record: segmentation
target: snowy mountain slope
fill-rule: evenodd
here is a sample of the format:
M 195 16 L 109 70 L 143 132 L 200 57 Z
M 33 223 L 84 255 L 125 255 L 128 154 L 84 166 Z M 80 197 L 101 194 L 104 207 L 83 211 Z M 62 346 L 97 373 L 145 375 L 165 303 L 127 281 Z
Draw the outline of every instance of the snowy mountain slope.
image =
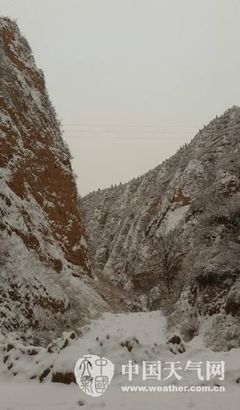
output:
M 43 352 L 31 356 L 32 363 L 19 355 L 19 360 L 13 361 L 13 371 L 18 368 L 18 373 L 14 379 L 5 373 L 1 373 L 0 380 L 1 408 L 5 410 L 10 408 L 14 410 L 51 409 L 74 410 L 82 407 L 90 410 L 96 408 L 117 409 L 143 409 L 156 410 L 160 406 L 166 409 L 184 409 L 189 408 L 198 409 L 209 408 L 213 410 L 230 408 L 233 410 L 238 409 L 239 385 L 238 381 L 240 376 L 239 361 L 239 348 L 223 353 L 217 353 L 203 347 L 201 339 L 197 337 L 190 342 L 185 344 L 185 352 L 173 354 L 170 350 L 170 346 L 166 343 L 167 339 L 166 330 L 166 320 L 160 311 L 122 314 L 115 315 L 108 313 L 83 328 L 81 338 L 73 340 L 70 345 L 66 346 L 52 362 L 53 366 L 41 385 L 34 380 L 27 382 L 23 379 L 37 369 L 33 364 L 42 356 Z M 74 382 L 67 386 L 57 383 L 49 383 L 55 374 L 59 374 L 66 375 L 73 374 L 73 368 L 77 360 L 83 355 L 90 353 L 99 354 L 112 360 L 115 366 L 115 373 L 112 383 L 102 397 L 92 398 L 84 394 Z M 169 362 L 177 363 L 178 367 L 183 369 L 188 360 L 194 363 L 201 363 L 225 361 L 225 376 L 222 382 L 216 377 L 208 381 L 204 380 L 199 381 L 196 369 L 186 370 L 181 373 L 183 379 L 177 380 L 174 375 L 169 379 L 163 380 L 169 373 L 168 366 Z M 225 387 L 225 392 L 206 392 L 202 393 L 190 392 L 123 392 L 121 387 L 126 385 L 135 386 L 205 386 L 212 388 L 219 385 Z M 143 359 L 148 362 L 161 361 L 162 371 L 161 381 L 153 378 L 143 381 L 141 371 Z M 130 360 L 139 365 L 139 374 L 133 376 L 133 381 L 129 383 L 127 375 L 122 374 L 122 365 L 127 364 Z
M 240 222 L 240 164 L 239 159 L 240 137 L 240 108 L 233 107 L 199 131 L 190 144 L 181 148 L 174 156 L 146 174 L 133 180 L 126 184 L 92 193 L 83 198 L 82 202 L 89 241 L 93 253 L 95 270 L 100 277 L 104 277 L 121 287 L 131 289 L 135 292 L 151 295 L 149 308 L 169 304 L 168 299 L 172 300 L 172 304 L 181 294 L 176 311 L 171 317 L 171 324 L 185 327 L 187 323 L 192 323 L 192 331 L 189 324 L 189 333 L 197 332 L 200 324 L 206 335 L 205 341 L 217 349 L 234 347 L 240 343 L 239 323 L 240 317 L 239 234 Z M 163 250 L 166 245 L 175 265 L 170 279 L 166 277 L 169 273 L 163 263 Z M 174 262 L 174 248 L 180 248 Z M 209 327 L 206 323 L 205 318 L 209 318 Z
M 61 332 L 62 328 L 68 328 L 79 323 L 93 312 L 106 308 L 107 304 L 91 287 L 91 265 L 79 208 L 77 204 L 77 191 L 71 167 L 68 150 L 62 139 L 59 123 L 56 117 L 55 110 L 49 99 L 45 85 L 43 73 L 36 66 L 29 45 L 14 22 L 6 18 L 0 18 L 0 181 L 0 270 L 1 274 L 0 293 L 0 322 L 2 331 L 35 329 L 37 331 L 50 331 Z

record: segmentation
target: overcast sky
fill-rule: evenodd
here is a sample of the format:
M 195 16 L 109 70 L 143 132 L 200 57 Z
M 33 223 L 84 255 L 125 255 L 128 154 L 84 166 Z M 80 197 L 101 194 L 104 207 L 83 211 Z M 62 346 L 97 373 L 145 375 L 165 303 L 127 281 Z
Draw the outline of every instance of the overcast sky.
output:
M 94 189 L 129 180 L 160 163 L 164 159 L 175 152 L 180 145 L 190 140 L 200 127 L 232 105 L 240 105 L 240 55 L 239 50 L 240 28 L 240 0 L 0 0 L 1 13 L 16 19 L 22 32 L 27 38 L 33 50 L 38 66 L 43 69 L 50 95 L 64 126 L 64 137 L 68 142 L 74 157 L 73 165 L 78 177 L 79 192 L 84 194 Z

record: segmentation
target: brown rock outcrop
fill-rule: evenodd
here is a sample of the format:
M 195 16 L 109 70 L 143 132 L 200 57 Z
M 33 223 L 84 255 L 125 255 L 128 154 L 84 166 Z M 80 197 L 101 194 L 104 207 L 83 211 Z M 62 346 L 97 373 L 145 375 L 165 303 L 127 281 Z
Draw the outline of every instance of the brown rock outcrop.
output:
M 71 167 L 68 149 L 62 139 L 60 127 L 54 108 L 49 100 L 42 71 L 36 68 L 31 50 L 26 40 L 20 33 L 16 23 L 3 17 L 0 21 L 0 258 L 1 262 L 0 309 L 0 318 L 3 328 L 12 329 L 33 327 L 39 329 L 52 329 L 65 321 L 65 326 L 75 323 L 91 310 L 91 306 L 102 302 L 87 283 L 91 274 L 91 266 L 78 204 L 76 186 Z M 42 321 L 42 317 L 47 315 L 47 320 Z

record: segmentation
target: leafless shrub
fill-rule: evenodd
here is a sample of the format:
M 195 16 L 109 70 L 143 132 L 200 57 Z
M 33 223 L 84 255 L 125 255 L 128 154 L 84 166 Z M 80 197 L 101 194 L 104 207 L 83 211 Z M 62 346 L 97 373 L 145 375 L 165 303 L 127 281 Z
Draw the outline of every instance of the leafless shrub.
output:
M 157 261 L 157 269 L 159 273 L 159 280 L 164 282 L 166 285 L 167 291 L 170 296 L 172 288 L 173 283 L 179 276 L 181 271 L 184 252 L 180 241 L 176 231 L 172 230 L 166 233 L 162 233 L 158 236 L 156 245 Z

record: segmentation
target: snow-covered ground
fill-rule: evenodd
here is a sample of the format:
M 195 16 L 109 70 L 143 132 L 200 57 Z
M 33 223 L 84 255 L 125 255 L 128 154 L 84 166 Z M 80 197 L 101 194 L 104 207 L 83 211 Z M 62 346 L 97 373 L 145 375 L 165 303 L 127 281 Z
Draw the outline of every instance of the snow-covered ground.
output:
M 115 376 L 111 384 L 102 397 L 92 398 L 81 391 L 76 384 L 67 385 L 50 382 L 50 378 L 41 384 L 34 381 L 24 381 L 4 373 L 0 378 L 0 410 L 75 410 L 80 408 L 87 409 L 98 409 L 154 410 L 187 409 L 234 410 L 239 408 L 240 384 L 236 382 L 240 376 L 240 349 L 236 349 L 229 352 L 217 353 L 203 347 L 200 338 L 195 338 L 191 343 L 185 344 L 186 352 L 173 354 L 166 343 L 165 319 L 161 312 L 150 312 L 115 314 L 106 313 L 99 319 L 84 328 L 82 337 L 66 348 L 61 352 L 54 363 L 53 372 L 65 372 L 72 371 L 75 363 L 79 357 L 91 353 L 104 356 L 111 360 L 115 365 Z M 188 359 L 194 362 L 202 362 L 204 367 L 206 361 L 225 361 L 225 381 L 212 380 L 208 382 L 199 381 L 195 371 L 182 372 L 183 379 L 179 381 L 173 377 L 166 381 L 149 380 L 143 382 L 141 374 L 133 377 L 133 382 L 128 382 L 128 376 L 121 374 L 121 364 L 127 364 L 130 359 L 141 367 L 142 361 L 155 361 L 160 360 L 163 366 L 166 362 L 179 362 L 184 366 Z M 212 386 L 217 385 L 225 386 L 225 392 L 184 392 L 123 392 L 121 386 L 132 385 L 137 386 L 162 385 L 164 384 L 196 386 L 208 385 Z

